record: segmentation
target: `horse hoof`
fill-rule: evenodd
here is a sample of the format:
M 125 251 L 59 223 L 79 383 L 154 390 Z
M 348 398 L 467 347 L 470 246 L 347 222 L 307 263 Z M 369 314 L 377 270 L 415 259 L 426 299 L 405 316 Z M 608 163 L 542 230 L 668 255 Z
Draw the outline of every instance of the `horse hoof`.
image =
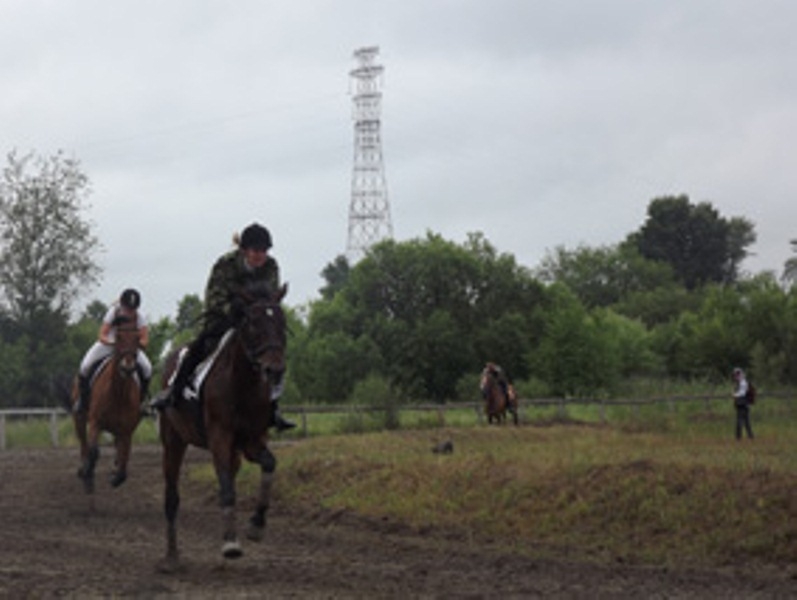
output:
M 247 539 L 252 541 L 259 542 L 263 540 L 264 536 L 264 527 L 250 524 L 247 531 Z
M 115 488 L 119 486 L 126 481 L 127 477 L 126 472 L 116 472 L 111 475 L 110 482 L 111 486 Z
M 222 554 L 225 559 L 233 559 L 240 558 L 243 554 L 243 552 L 239 542 L 235 541 L 229 541 L 225 542 L 222 548 Z
M 176 557 L 167 556 L 167 557 L 156 565 L 155 569 L 158 573 L 167 574 L 173 574 L 183 572 L 186 570 L 184 565 L 182 565 Z

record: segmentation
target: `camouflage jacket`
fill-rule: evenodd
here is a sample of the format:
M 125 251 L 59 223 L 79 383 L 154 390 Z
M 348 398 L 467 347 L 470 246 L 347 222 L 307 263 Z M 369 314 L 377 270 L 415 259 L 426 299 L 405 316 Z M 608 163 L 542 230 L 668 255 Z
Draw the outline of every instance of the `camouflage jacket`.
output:
M 279 268 L 275 259 L 269 256 L 264 265 L 255 269 L 250 269 L 245 266 L 242 252 L 235 250 L 224 255 L 217 260 L 212 269 L 205 290 L 205 308 L 203 328 L 206 331 L 229 327 L 231 320 L 232 302 L 237 290 L 247 287 L 254 283 L 266 283 L 270 289 L 277 290 L 280 284 L 279 279 Z

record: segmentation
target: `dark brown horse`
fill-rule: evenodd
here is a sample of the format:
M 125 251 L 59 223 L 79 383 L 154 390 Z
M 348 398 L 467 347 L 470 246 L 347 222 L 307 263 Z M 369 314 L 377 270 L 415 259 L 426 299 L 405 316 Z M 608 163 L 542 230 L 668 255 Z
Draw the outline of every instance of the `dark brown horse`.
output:
M 485 404 L 485 412 L 489 424 L 495 423 L 500 424 L 504 423 L 506 419 L 506 412 L 509 411 L 512 415 L 514 424 L 518 425 L 518 404 L 516 395 L 514 389 L 510 384 L 506 383 L 506 393 L 499 382 L 496 372 L 488 366 L 482 372 L 480 383 L 480 387 Z
M 91 389 L 90 400 L 87 410 L 73 412 L 73 420 L 81 451 L 81 465 L 77 475 L 83 480 L 85 492 L 90 493 L 94 491 L 95 468 L 100 455 L 99 438 L 102 432 L 108 432 L 113 436 L 116 453 L 115 466 L 110 482 L 114 488 L 120 485 L 127 479 L 127 468 L 133 435 L 140 421 L 140 383 L 136 374 L 137 353 L 139 349 L 139 329 L 125 317 L 115 321 L 115 341 L 112 355 L 100 366 Z M 79 398 L 79 387 L 76 379 L 72 388 L 71 400 L 73 408 Z
M 222 555 L 226 558 L 236 558 L 242 555 L 235 524 L 236 478 L 243 457 L 261 467 L 261 481 L 255 510 L 249 521 L 248 538 L 257 541 L 263 538 L 276 460 L 267 446 L 267 430 L 272 420 L 271 399 L 271 386 L 282 377 L 285 368 L 286 322 L 280 303 L 288 289 L 284 285 L 278 292 L 259 297 L 246 296 L 246 304 L 231 336 L 220 351 L 200 390 L 200 402 L 185 401 L 165 409 L 160 418 L 160 435 L 163 448 L 163 469 L 165 481 L 164 509 L 167 522 L 167 553 L 164 569 L 172 569 L 178 566 L 178 548 L 175 522 L 180 501 L 178 485 L 182 463 L 188 444 L 210 450 L 219 486 L 219 499 L 223 517 L 223 536 Z M 164 374 L 164 386 L 176 366 L 176 358 L 171 356 Z

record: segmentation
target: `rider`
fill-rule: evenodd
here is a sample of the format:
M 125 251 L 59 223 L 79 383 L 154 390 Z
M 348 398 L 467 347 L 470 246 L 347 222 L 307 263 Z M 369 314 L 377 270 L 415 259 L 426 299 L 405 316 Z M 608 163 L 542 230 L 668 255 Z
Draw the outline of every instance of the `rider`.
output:
M 114 323 L 119 317 L 126 318 L 135 323 L 139 331 L 139 349 L 137 353 L 137 368 L 140 380 L 141 396 L 141 403 L 146 399 L 150 380 L 152 375 L 152 366 L 144 351 L 149 341 L 148 325 L 145 316 L 138 310 L 141 302 L 141 296 L 139 292 L 131 287 L 123 291 L 118 299 L 108 308 L 100 326 L 97 341 L 89 348 L 81 362 L 78 375 L 79 398 L 75 408 L 75 412 L 81 412 L 87 409 L 90 397 L 90 383 L 91 375 L 97 365 L 104 359 L 112 354 L 115 340 L 116 329 Z
M 508 403 L 510 401 L 509 382 L 502 368 L 498 365 L 492 362 L 487 362 L 485 368 L 489 374 L 495 377 L 504 394 Z
M 221 256 L 213 266 L 206 287 L 202 329 L 199 335 L 189 346 L 179 365 L 171 385 L 156 396 L 151 405 L 155 409 L 161 410 L 170 405 L 175 406 L 182 401 L 184 390 L 193 371 L 214 349 L 223 335 L 234 323 L 236 291 L 252 283 L 264 283 L 272 290 L 279 289 L 279 268 L 276 260 L 267 254 L 272 245 L 271 235 L 268 230 L 258 223 L 253 223 L 244 229 L 240 237 L 236 236 L 234 240 L 238 248 Z M 295 424 L 283 418 L 279 412 L 278 401 L 283 389 L 281 379 L 273 386 L 271 402 L 273 413 L 273 423 L 279 431 L 294 428 Z

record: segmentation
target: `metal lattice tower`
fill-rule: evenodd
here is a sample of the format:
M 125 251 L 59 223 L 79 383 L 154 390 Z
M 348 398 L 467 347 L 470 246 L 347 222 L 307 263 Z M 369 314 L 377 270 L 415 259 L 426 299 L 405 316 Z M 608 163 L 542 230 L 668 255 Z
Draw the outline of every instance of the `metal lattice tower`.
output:
M 356 82 L 356 92 L 353 97 L 354 143 L 354 158 L 348 226 L 347 256 L 352 264 L 360 259 L 368 248 L 378 241 L 392 238 L 393 234 L 383 160 L 381 138 L 381 97 L 380 85 L 383 66 L 374 63 L 379 50 L 377 46 L 358 48 L 352 55 L 360 64 L 350 72 L 351 80 Z

